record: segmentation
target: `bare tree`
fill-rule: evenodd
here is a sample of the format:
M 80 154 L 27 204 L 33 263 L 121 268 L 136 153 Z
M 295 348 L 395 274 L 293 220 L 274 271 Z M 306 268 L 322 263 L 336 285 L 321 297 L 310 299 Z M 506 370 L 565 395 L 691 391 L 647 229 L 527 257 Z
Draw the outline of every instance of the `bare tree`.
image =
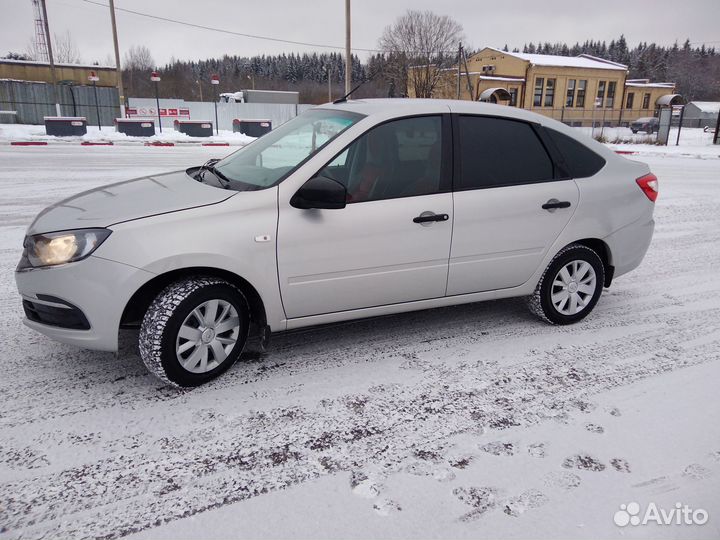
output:
M 78 64 L 82 62 L 80 52 L 70 32 L 66 30 L 65 34 L 60 35 L 56 34 L 53 35 L 53 61 L 59 63 L 74 64 Z M 30 58 L 34 60 L 41 58 L 48 53 L 45 51 L 39 51 L 34 40 L 31 40 L 26 49 L 26 55 Z
M 67 31 L 61 35 L 54 34 L 54 38 L 53 53 L 55 57 L 55 61 L 59 63 L 76 64 L 82 63 L 80 52 L 70 32 Z
M 124 57 L 123 66 L 124 79 L 127 95 L 134 95 L 147 89 L 148 85 L 148 74 L 155 66 L 155 62 L 148 47 L 141 45 L 133 45 L 126 53 Z
M 155 63 L 149 48 L 143 45 L 133 45 L 126 53 L 125 55 L 123 68 L 130 70 L 151 70 L 155 65 Z
M 436 14 L 430 11 L 409 10 L 395 21 L 393 25 L 386 27 L 379 41 L 379 45 L 389 59 L 395 80 L 402 81 L 407 77 L 407 86 L 413 90 L 415 97 L 427 98 L 432 96 L 434 90 L 441 78 L 442 70 L 455 64 L 458 45 L 463 39 L 463 30 L 462 25 L 450 17 Z

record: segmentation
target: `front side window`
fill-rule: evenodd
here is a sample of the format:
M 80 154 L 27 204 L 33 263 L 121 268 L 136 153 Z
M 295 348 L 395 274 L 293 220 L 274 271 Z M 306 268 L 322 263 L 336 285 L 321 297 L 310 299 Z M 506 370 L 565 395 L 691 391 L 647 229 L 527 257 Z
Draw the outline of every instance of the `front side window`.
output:
M 610 81 L 608 84 L 606 102 L 606 107 L 611 108 L 614 106 L 614 102 L 617 82 L 615 81 Z
M 542 103 L 542 99 L 544 83 L 544 78 L 536 78 L 536 82 L 534 91 L 533 106 L 540 107 Z
M 578 83 L 578 88 L 577 92 L 576 105 L 574 105 L 578 108 L 584 108 L 585 104 L 585 97 L 587 84 L 587 80 L 580 80 Z
M 545 92 L 544 103 L 544 107 L 553 107 L 554 103 L 555 85 L 557 79 L 551 78 L 553 79 L 547 79 Z
M 460 144 L 460 178 L 455 190 L 489 188 L 546 181 L 553 179 L 553 164 L 548 154 L 532 127 L 525 122 L 499 118 L 474 116 L 459 116 Z
M 633 106 L 634 102 L 634 94 L 635 93 L 631 92 L 627 94 L 626 104 L 626 108 L 630 110 Z
M 340 110 L 316 109 L 303 113 L 215 164 L 214 168 L 228 181 L 227 188 L 239 191 L 248 191 L 264 189 L 277 184 L 329 142 L 363 118 L 363 115 Z
M 385 123 L 370 130 L 357 139 L 317 174 L 336 180 L 347 187 L 347 203 L 352 203 L 431 194 L 441 192 L 443 140 L 442 116 L 425 116 L 400 119 Z
M 567 82 L 566 103 L 565 104 L 566 107 L 573 107 L 574 103 L 575 95 L 575 91 L 576 79 L 569 79 Z

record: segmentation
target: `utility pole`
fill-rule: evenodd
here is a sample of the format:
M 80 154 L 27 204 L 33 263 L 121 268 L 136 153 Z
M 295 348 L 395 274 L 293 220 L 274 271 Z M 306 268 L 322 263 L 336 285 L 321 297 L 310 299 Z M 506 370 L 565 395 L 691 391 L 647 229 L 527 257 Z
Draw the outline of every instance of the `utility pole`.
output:
M 351 0 L 345 0 L 346 37 L 345 44 L 346 61 L 345 76 L 345 94 L 350 93 L 351 89 L 352 64 L 351 41 L 351 9 L 350 4 Z
M 58 96 L 56 71 L 53 57 L 51 40 L 45 0 L 40 0 L 42 9 L 42 13 L 47 46 L 47 52 L 50 65 L 53 88 L 53 92 L 55 100 L 56 116 L 62 116 Z
M 99 104 L 98 100 L 97 87 L 96 82 L 100 80 L 95 71 L 90 71 L 90 75 L 88 76 L 88 80 L 92 82 L 93 87 L 94 91 L 95 105 L 97 118 L 97 122 L 99 131 L 101 131 L 101 124 Z
M 120 56 L 117 33 L 116 20 L 115 15 L 114 0 L 109 0 L 109 4 L 111 16 L 111 23 L 113 36 L 115 59 L 117 75 L 117 86 L 119 94 L 120 110 L 121 119 L 125 117 L 125 100 L 120 60 Z
M 331 77 L 331 66 L 332 65 L 328 64 L 327 69 L 328 89 L 328 102 L 332 102 L 332 89 L 331 82 L 332 84 Z
M 158 125 L 160 133 L 162 133 L 161 115 L 159 97 L 159 83 L 161 80 L 161 78 L 157 72 L 153 71 L 151 74 L 151 82 L 153 82 L 155 87 L 156 101 L 157 109 Z
M 211 83 L 214 89 L 214 98 L 215 96 L 214 103 L 215 117 L 216 131 L 216 135 L 219 135 L 219 131 L 218 112 L 217 108 L 218 98 L 218 87 L 220 82 L 219 75 L 213 74 L 211 77 Z
M 457 82 L 456 95 L 456 99 L 460 100 L 461 78 L 461 69 L 462 47 L 461 42 L 458 49 L 457 66 Z

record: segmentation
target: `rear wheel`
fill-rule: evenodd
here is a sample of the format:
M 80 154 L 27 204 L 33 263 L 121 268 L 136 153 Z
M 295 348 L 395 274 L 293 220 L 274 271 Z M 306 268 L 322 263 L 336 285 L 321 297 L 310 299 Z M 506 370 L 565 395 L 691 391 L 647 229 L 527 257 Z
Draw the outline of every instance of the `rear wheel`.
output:
M 541 318 L 553 324 L 571 324 L 584 318 L 591 312 L 601 295 L 604 281 L 604 268 L 602 260 L 595 251 L 584 245 L 574 244 L 562 249 L 551 261 L 529 301 L 530 309 Z
M 239 357 L 246 342 L 249 322 L 247 303 L 240 290 L 230 283 L 218 278 L 208 277 L 196 277 L 178 281 L 168 286 L 155 298 L 145 315 L 142 323 L 139 341 L 140 355 L 147 368 L 156 376 L 165 382 L 182 387 L 198 386 L 216 377 L 228 369 Z

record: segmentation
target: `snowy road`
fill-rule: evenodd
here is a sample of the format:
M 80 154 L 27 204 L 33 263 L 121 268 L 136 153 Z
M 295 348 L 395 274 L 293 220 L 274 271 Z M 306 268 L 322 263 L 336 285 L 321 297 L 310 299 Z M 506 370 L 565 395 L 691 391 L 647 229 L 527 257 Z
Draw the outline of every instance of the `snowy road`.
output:
M 79 350 L 52 342 L 24 328 L 12 274 L 26 225 L 40 208 L 73 192 L 141 174 L 188 166 L 218 155 L 218 148 L 0 148 L 0 306 L 0 438 L 0 538 L 115 538 L 133 533 L 139 538 L 318 537 L 449 537 L 718 538 L 720 532 L 720 404 L 717 398 L 720 356 L 720 159 L 643 157 L 662 181 L 655 238 L 643 266 L 613 283 L 589 318 L 571 327 L 551 327 L 531 317 L 521 300 L 506 300 L 401 315 L 276 336 L 268 353 L 251 352 L 217 382 L 183 394 L 163 386 L 147 374 L 135 351 L 132 334 L 125 335 L 120 355 Z M 629 501 L 672 507 L 677 501 L 709 512 L 707 525 L 616 527 L 612 515 Z

